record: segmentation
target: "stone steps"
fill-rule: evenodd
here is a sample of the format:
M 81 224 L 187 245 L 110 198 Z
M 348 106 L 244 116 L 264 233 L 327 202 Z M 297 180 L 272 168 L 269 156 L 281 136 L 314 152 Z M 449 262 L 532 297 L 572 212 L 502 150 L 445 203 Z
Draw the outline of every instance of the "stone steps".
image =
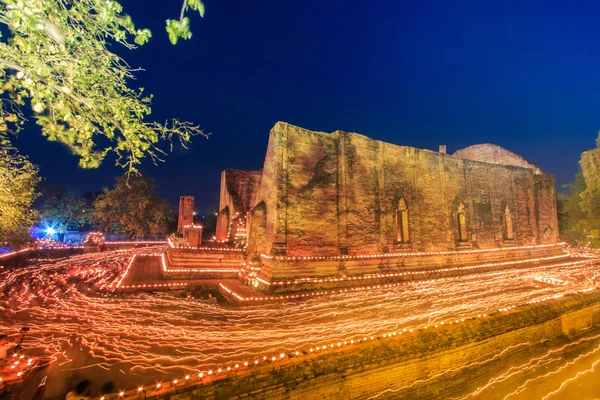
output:
M 570 256 L 563 246 L 537 247 L 481 252 L 442 254 L 409 254 L 396 257 L 385 256 L 342 259 L 302 259 L 262 258 L 258 275 L 259 289 L 273 294 L 292 292 L 331 289 L 340 287 L 369 285 L 397 281 L 410 281 L 455 276 L 513 268 L 518 268 L 578 260 Z
M 205 266 L 209 267 L 226 266 L 238 266 L 241 264 L 240 260 L 213 260 L 209 259 L 183 260 L 177 259 L 170 261 L 170 265 L 174 267 L 192 267 Z
M 165 276 L 168 279 L 236 279 L 243 261 L 243 253 L 213 252 L 200 252 L 196 251 L 187 253 L 180 251 L 166 251 L 165 256 L 166 269 Z

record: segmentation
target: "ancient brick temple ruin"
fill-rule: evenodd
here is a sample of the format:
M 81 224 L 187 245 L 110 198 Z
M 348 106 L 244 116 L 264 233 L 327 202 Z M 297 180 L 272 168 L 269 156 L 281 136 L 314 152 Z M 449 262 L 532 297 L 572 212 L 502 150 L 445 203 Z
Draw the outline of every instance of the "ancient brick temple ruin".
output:
M 471 248 L 483 249 L 511 245 L 528 245 L 556 243 L 558 236 L 554 178 L 515 154 L 492 144 L 476 145 L 457 151 L 453 155 L 381 142 L 359 134 L 337 131 L 330 134 L 311 131 L 280 122 L 271 131 L 263 171 L 225 170 L 222 175 L 220 207 L 217 235 L 218 240 L 233 240 L 231 225 L 234 216 L 245 219 L 248 224 L 248 251 L 254 255 L 327 256 L 393 252 L 399 249 L 413 251 L 444 251 Z
M 247 259 L 259 260 L 267 268 L 261 273 L 271 281 L 274 277 L 321 276 L 325 272 L 321 266 L 299 261 L 350 260 L 372 256 L 432 252 L 458 252 L 553 245 L 559 242 L 554 178 L 514 153 L 492 144 L 473 145 L 448 156 L 443 145 L 439 152 L 385 143 L 359 134 L 337 131 L 332 133 L 316 132 L 280 122 L 271 129 L 263 170 L 259 171 L 226 170 L 222 174 L 217 240 L 230 242 L 247 241 Z M 346 273 L 345 267 L 338 265 L 324 275 Z M 285 265 L 270 265 L 274 260 L 285 261 Z

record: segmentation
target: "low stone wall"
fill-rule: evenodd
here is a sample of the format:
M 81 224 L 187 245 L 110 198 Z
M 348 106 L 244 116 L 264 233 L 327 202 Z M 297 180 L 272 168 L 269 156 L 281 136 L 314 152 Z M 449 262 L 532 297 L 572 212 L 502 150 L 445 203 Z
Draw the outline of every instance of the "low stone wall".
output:
M 194 376 L 176 383 L 164 382 L 160 388 L 146 386 L 140 391 L 123 392 L 124 397 L 132 399 L 236 399 L 245 398 L 268 399 L 316 399 L 344 397 L 362 399 L 387 391 L 388 395 L 378 398 L 399 398 L 399 389 L 415 383 L 419 379 L 427 379 L 451 368 L 457 374 L 475 361 L 491 354 L 503 354 L 494 363 L 524 350 L 523 343 L 534 344 L 544 342 L 554 344 L 566 343 L 583 334 L 596 334 L 600 329 L 600 291 L 594 291 L 540 304 L 524 306 L 509 312 L 500 312 L 433 329 L 384 337 L 368 338 L 360 343 L 329 347 L 325 350 L 286 355 L 271 362 L 261 362 L 257 365 L 210 374 L 204 373 L 203 377 Z M 441 390 L 451 390 L 455 384 L 451 374 L 445 374 Z M 416 389 L 425 388 L 419 396 L 425 395 L 435 380 L 431 380 Z M 533 351 L 531 346 L 526 351 Z
M 165 241 L 108 241 L 104 243 L 103 251 L 118 250 L 136 248 L 145 247 L 166 245 L 168 243 Z
M 178 282 L 185 281 L 189 281 L 189 287 L 200 280 L 208 280 L 216 282 L 211 285 L 216 288 L 218 281 L 236 279 L 238 274 L 237 270 L 235 271 L 226 269 L 222 270 L 195 270 L 191 267 L 188 271 L 181 272 L 183 271 L 172 272 L 170 271 L 164 274 L 165 284 L 169 285 L 169 280 L 173 280 Z
M 225 259 L 239 259 L 243 261 L 244 257 L 244 252 L 242 249 L 232 248 L 217 248 L 205 247 L 203 248 L 169 248 L 168 252 L 173 256 L 181 258 L 198 258 L 209 257 Z
M 353 282 L 351 278 L 369 275 L 387 275 L 417 271 L 432 272 L 438 270 L 486 264 L 490 264 L 489 268 L 480 271 L 502 269 L 498 264 L 563 256 L 568 257 L 564 244 L 557 245 L 527 246 L 478 251 L 407 253 L 354 256 L 326 257 L 280 257 L 262 256 L 260 262 L 260 271 L 258 275 L 258 288 L 263 291 L 273 293 L 282 293 L 309 290 L 317 290 L 364 284 L 364 282 Z M 444 277 L 436 272 L 430 276 L 422 276 L 422 278 Z M 450 275 L 460 274 L 457 270 Z M 385 278 L 379 282 L 386 282 Z
M 27 260 L 31 255 L 35 251 L 26 249 L 24 250 L 18 251 L 2 254 L 0 256 L 0 268 L 12 268 L 26 264 Z
M 26 264 L 29 258 L 39 258 L 48 259 L 66 257 L 81 254 L 83 254 L 83 248 L 79 246 L 75 247 L 57 248 L 24 250 L 0 255 L 0 266 L 10 268 L 22 266 Z

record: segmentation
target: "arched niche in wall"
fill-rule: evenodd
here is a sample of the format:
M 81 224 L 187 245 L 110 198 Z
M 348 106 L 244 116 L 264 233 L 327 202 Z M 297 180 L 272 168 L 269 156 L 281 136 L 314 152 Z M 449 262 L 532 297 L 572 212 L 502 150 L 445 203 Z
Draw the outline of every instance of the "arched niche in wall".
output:
M 410 243 L 409 220 L 409 215 L 406 200 L 402 197 L 398 202 L 396 210 L 396 241 L 399 243 Z
M 505 240 L 514 240 L 514 229 L 512 215 L 511 210 L 509 205 L 507 204 L 504 211 L 503 216 L 504 236 Z
M 457 209 L 457 221 L 458 236 L 459 242 L 468 242 L 467 224 L 465 208 L 463 203 L 461 202 Z

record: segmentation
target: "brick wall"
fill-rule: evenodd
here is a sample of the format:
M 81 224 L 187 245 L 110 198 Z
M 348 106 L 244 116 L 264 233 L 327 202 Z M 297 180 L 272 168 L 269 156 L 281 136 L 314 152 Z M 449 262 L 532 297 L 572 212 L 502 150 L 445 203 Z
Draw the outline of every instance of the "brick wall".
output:
M 566 251 L 563 245 L 552 246 L 535 246 L 528 248 L 507 247 L 501 250 L 474 253 L 463 251 L 440 255 L 432 255 L 420 253 L 408 253 L 395 257 L 375 257 L 333 260 L 329 259 L 318 260 L 262 258 L 258 277 L 272 284 L 278 282 L 283 284 L 266 285 L 262 282 L 258 282 L 258 289 L 271 293 L 283 293 L 307 290 L 318 290 L 375 284 L 438 278 L 500 270 L 504 268 L 525 268 L 569 261 L 576 261 Z M 382 278 L 365 280 L 357 279 L 366 275 L 377 276 L 382 274 Z M 304 283 L 293 282 L 295 279 L 309 279 Z M 457 267 L 471 267 L 464 270 L 455 270 Z
M 183 233 L 183 227 L 194 223 L 194 196 L 181 196 L 179 205 L 178 226 L 178 232 Z
M 253 203 L 261 176 L 261 171 L 247 171 L 228 169 L 221 173 L 221 184 L 220 193 L 219 212 L 217 222 L 216 236 L 218 241 L 228 240 L 227 234 L 230 227 L 231 218 L 237 213 L 241 215 L 245 214 L 250 211 L 251 204 Z
M 357 134 L 338 131 L 330 134 L 311 131 L 279 122 L 271 131 L 263 172 L 253 207 L 260 204 L 265 213 L 250 226 L 249 251 L 253 254 L 286 254 L 291 256 L 357 254 L 388 252 L 400 247 L 416 251 L 441 251 L 467 247 L 490 248 L 505 245 L 526 245 L 557 242 L 558 233 L 553 176 L 540 173 L 537 169 L 520 166 L 496 164 L 459 158 L 436 152 L 389 144 Z M 396 215 L 400 198 L 405 198 L 408 207 L 410 242 L 398 245 Z M 459 244 L 457 212 L 461 204 L 464 208 L 468 241 Z M 514 241 L 506 241 L 504 212 L 509 205 L 515 233 Z M 265 235 L 252 235 L 262 224 Z

